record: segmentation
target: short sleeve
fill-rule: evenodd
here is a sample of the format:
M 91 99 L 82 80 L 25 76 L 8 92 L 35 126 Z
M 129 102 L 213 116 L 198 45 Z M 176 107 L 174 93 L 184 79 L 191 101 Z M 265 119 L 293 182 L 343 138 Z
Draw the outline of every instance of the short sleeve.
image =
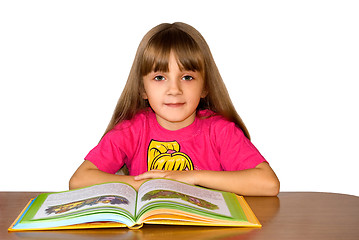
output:
M 101 140 L 98 145 L 89 152 L 85 159 L 93 163 L 100 170 L 105 172 L 114 174 L 123 166 L 125 157 L 126 157 L 125 153 L 121 151 L 118 145 L 118 131 L 112 130 L 106 134 Z
M 228 171 L 233 171 L 249 169 L 254 168 L 259 164 L 266 161 L 265 159 L 251 142 L 244 134 L 241 129 L 237 127 L 234 123 L 230 122 L 220 127 L 219 133 L 217 137 L 217 143 L 219 144 L 220 162 L 223 170 Z

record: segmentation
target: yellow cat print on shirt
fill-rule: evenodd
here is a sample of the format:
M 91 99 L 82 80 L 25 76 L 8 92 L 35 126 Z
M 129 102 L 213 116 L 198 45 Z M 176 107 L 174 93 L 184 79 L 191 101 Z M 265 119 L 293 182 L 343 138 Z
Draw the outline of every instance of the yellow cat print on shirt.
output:
M 148 171 L 157 169 L 160 170 L 193 170 L 193 164 L 190 158 L 187 154 L 180 152 L 180 146 L 177 141 L 166 142 L 151 140 L 149 144 L 147 156 L 148 156 Z

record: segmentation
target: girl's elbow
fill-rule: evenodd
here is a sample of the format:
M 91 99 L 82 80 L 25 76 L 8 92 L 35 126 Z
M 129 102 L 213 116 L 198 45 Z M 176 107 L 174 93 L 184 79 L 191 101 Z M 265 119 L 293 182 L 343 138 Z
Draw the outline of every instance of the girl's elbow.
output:
M 69 181 L 69 190 L 71 190 L 75 188 L 76 183 L 74 177 L 75 176 L 72 176 Z
M 75 174 L 70 178 L 69 183 L 69 188 L 70 190 L 79 188 L 83 185 L 81 185 L 81 180 L 77 174 Z
M 280 190 L 280 183 L 278 179 L 276 178 L 274 179 L 268 184 L 267 191 L 267 196 L 277 196 L 279 194 Z

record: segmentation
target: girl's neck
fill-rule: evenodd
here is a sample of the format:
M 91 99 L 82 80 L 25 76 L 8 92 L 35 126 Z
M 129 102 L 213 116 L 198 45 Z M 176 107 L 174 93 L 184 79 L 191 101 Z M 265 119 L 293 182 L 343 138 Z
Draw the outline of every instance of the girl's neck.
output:
M 195 121 L 196 113 L 195 111 L 194 113 L 182 121 L 176 122 L 169 121 L 157 114 L 154 115 L 156 115 L 156 119 L 159 125 L 165 129 L 171 131 L 176 131 L 184 128 L 190 125 Z

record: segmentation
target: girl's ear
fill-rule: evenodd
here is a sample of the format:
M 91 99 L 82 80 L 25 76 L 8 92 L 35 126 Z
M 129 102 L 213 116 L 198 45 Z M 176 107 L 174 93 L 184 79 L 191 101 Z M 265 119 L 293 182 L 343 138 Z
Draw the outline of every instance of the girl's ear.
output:
M 142 94 L 142 98 L 144 99 L 148 99 L 148 97 L 145 91 L 143 91 Z
M 204 88 L 201 94 L 201 98 L 205 98 L 208 94 L 208 91 L 205 89 Z

